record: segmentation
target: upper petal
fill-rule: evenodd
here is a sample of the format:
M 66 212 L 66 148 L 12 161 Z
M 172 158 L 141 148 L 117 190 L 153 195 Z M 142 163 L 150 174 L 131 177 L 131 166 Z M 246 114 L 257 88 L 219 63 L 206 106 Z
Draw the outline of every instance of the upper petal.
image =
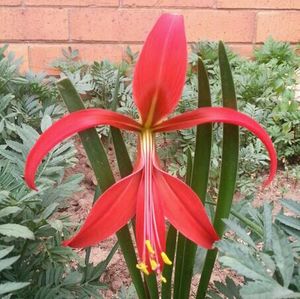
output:
M 141 179 L 141 170 L 138 171 L 119 181 L 103 193 L 92 208 L 83 225 L 76 235 L 62 244 L 77 248 L 90 246 L 98 243 L 120 229 L 134 216 L 136 208 L 136 201 Z
M 270 160 L 270 169 L 269 176 L 265 182 L 264 181 L 264 186 L 268 185 L 273 179 L 276 173 L 277 167 L 277 155 L 271 139 L 268 134 L 255 120 L 248 116 L 244 114 L 229 108 L 215 107 L 206 107 L 202 108 L 199 108 L 189 112 L 187 112 L 168 120 L 160 124 L 153 129 L 154 132 L 162 132 L 171 131 L 189 128 L 194 126 L 212 122 L 225 123 L 231 124 L 244 127 L 250 131 L 258 137 L 264 144 L 269 154 Z
M 118 113 L 102 109 L 87 109 L 72 113 L 62 118 L 46 130 L 39 138 L 29 153 L 26 161 L 24 174 L 27 185 L 34 190 L 35 186 L 34 180 L 36 171 L 42 160 L 49 151 L 62 141 L 78 132 L 100 125 L 111 125 L 120 128 L 135 131 L 140 131 L 140 125 L 132 119 Z
M 156 123 L 173 111 L 177 104 L 181 95 L 184 84 L 187 64 L 187 47 L 184 27 L 183 16 L 168 14 L 163 14 L 159 19 L 148 36 L 141 52 L 137 63 L 135 69 L 133 81 L 133 92 L 134 100 L 137 106 L 141 116 L 143 124 L 148 127 Z

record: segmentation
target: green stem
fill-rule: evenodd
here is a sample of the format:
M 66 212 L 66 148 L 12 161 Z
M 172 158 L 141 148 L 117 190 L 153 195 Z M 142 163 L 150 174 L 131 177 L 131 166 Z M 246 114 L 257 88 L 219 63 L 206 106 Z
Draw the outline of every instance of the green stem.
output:
M 222 237 L 225 229 L 225 225 L 222 219 L 229 217 L 235 188 L 237 172 L 239 148 L 239 129 L 237 126 L 225 124 L 223 131 L 223 137 L 222 160 L 219 190 L 218 198 L 214 221 L 214 227 L 220 238 Z M 233 79 L 225 48 L 221 41 L 219 44 L 219 57 L 221 78 L 222 90 L 223 106 L 237 110 L 236 96 Z M 196 298 L 201 299 L 205 298 L 208 286 L 213 269 L 217 254 L 217 250 L 216 249 L 208 251 L 208 252 L 205 260 Z

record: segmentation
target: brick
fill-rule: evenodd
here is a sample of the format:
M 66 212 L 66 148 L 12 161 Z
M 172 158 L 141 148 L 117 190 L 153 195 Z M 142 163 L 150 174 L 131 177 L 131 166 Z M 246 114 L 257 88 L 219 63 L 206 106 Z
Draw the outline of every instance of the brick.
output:
M 27 70 L 28 70 L 29 65 L 28 58 L 28 45 L 24 44 L 10 44 L 8 48 L 5 53 L 6 54 L 10 53 L 8 52 L 12 52 L 16 55 L 15 56 L 16 59 L 20 58 L 22 59 L 22 63 L 20 67 L 20 72 L 23 73 Z M 4 44 L 0 45 L 2 47 L 3 45 Z
M 229 47 L 233 52 L 240 55 L 244 57 L 251 58 L 253 57 L 253 49 L 254 51 L 253 45 L 249 44 L 241 45 L 236 44 L 233 44 L 229 45 Z
M 261 8 L 266 9 L 300 9 L 300 1 L 298 0 L 240 0 L 236 1 L 230 0 L 217 0 L 217 8 L 250 8 L 257 9 Z
M 92 9 L 88 8 L 81 9 L 70 9 L 70 38 L 74 40 L 84 41 L 118 41 L 119 37 L 119 29 L 118 14 L 118 10 L 114 9 L 106 8 L 101 9 L 97 8 Z
M 79 58 L 84 61 L 93 62 L 91 61 L 99 60 L 108 59 L 112 61 L 120 61 L 122 56 L 122 45 L 112 44 L 63 44 L 49 45 L 31 44 L 29 48 L 30 69 L 37 72 L 41 72 L 43 71 L 49 74 L 58 74 L 59 72 L 52 67 L 51 68 L 51 63 L 58 58 L 62 58 L 62 49 L 70 46 L 74 49 L 79 49 Z
M 0 18 L 1 22 L 0 31 L 0 39 L 5 41 L 10 40 L 68 40 L 68 23 L 67 12 L 66 10 L 49 8 L 0 8 Z
M 274 39 L 292 42 L 300 42 L 300 12 L 291 12 L 285 11 L 283 12 L 262 12 L 258 13 L 257 18 L 257 29 L 256 42 L 264 42 L 271 35 Z
M 25 4 L 27 5 L 40 6 L 53 6 L 57 5 L 62 6 L 118 6 L 119 4 L 119 0 L 50 0 L 52 1 L 46 0 L 25 0 Z
M 123 51 L 123 47 L 121 45 L 117 44 L 83 44 L 85 45 L 79 44 L 81 45 L 76 45 L 72 47 L 79 49 L 80 58 L 84 61 L 88 61 L 90 62 L 97 61 L 105 59 L 109 59 L 111 61 L 116 62 L 121 61 Z
M 146 37 L 155 23 L 157 19 L 162 12 L 161 10 L 155 9 L 125 9 L 120 11 L 119 23 L 120 25 L 119 32 L 119 36 L 120 40 L 124 42 L 137 41 L 141 42 L 145 40 Z
M 188 42 L 192 42 L 202 40 L 223 40 L 227 42 L 252 42 L 254 36 L 255 20 L 255 13 L 247 11 L 228 11 L 222 10 L 218 11 L 214 10 L 209 11 L 207 10 L 184 10 L 182 12 L 185 17 L 185 23 Z
M 1 0 L 0 2 L 0 6 L 17 6 L 22 4 L 22 0 Z
M 185 7 L 200 8 L 204 8 L 213 7 L 214 3 L 214 0 L 183 0 L 185 1 L 179 0 L 128 0 L 121 0 L 121 6 L 136 7 Z
M 131 42 L 144 41 L 148 33 L 151 29 L 156 20 L 162 11 L 154 9 L 123 9 L 119 10 L 110 8 L 96 8 L 92 9 L 88 8 L 89 9 L 70 9 L 70 36 L 73 41 L 112 41 Z

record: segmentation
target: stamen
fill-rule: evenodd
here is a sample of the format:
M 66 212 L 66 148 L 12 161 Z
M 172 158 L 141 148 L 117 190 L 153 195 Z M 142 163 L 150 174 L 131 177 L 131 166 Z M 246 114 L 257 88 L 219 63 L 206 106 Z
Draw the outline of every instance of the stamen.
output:
M 147 265 L 143 262 L 142 262 L 136 265 L 137 270 L 138 269 L 141 270 L 144 274 L 149 275 L 149 271 L 147 269 Z
M 145 243 L 146 246 L 150 254 L 155 254 L 155 252 L 150 242 L 150 240 L 146 240 Z
M 155 260 L 151 259 L 150 258 L 151 269 L 154 271 L 157 269 L 158 265 Z
M 160 281 L 163 283 L 167 283 L 167 279 L 163 276 L 161 274 L 160 279 Z
M 172 261 L 170 260 L 165 252 L 161 252 L 161 256 L 163 261 L 164 261 L 164 263 L 168 265 L 172 265 Z

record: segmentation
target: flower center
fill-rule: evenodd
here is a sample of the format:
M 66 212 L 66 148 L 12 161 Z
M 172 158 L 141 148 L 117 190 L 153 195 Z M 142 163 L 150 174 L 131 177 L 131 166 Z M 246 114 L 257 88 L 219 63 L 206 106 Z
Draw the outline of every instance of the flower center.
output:
M 165 245 L 164 235 L 165 231 L 163 213 L 161 210 L 159 199 L 154 197 L 153 188 L 153 162 L 155 158 L 155 152 L 154 135 L 151 130 L 145 129 L 141 135 L 141 155 L 144 165 L 144 194 L 143 236 L 143 248 L 141 253 L 140 251 L 140 256 L 141 262 L 136 267 L 148 276 L 151 271 L 155 271 L 161 281 L 162 282 L 166 283 L 166 278 L 162 276 L 163 264 L 171 265 L 172 263 L 164 251 Z

